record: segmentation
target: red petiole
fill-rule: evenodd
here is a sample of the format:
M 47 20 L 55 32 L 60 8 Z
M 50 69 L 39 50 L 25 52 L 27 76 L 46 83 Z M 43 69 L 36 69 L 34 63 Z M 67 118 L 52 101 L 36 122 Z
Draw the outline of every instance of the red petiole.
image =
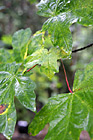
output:
M 73 93 L 69 85 L 69 83 L 67 77 L 66 72 L 62 59 L 61 60 L 62 64 L 65 76 L 66 81 L 68 88 L 68 90 L 71 92 L 69 93 Z
M 69 83 L 67 77 L 66 72 L 62 59 L 61 60 L 64 72 L 67 85 L 70 92 L 71 93 L 73 93 L 69 85 Z M 33 69 L 36 65 L 39 65 L 37 64 L 35 65 L 31 68 L 26 71 L 28 72 Z
M 39 64 L 34 65 L 32 68 L 31 68 L 26 71 L 28 72 L 32 69 L 37 65 Z

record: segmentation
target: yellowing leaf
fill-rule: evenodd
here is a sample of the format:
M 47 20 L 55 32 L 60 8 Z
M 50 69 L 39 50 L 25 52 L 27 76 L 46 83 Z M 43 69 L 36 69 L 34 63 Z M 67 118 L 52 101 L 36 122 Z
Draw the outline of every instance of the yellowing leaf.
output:
M 0 107 L 0 115 L 2 115 L 6 114 L 9 108 L 10 108 L 10 104 L 1 104 Z

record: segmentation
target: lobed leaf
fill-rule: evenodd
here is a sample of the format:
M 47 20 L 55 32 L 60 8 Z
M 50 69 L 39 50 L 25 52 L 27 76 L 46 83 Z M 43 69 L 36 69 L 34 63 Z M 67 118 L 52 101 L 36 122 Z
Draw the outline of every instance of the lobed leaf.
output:
M 69 29 L 70 25 L 71 25 L 76 22 L 77 22 L 83 25 L 93 25 L 93 7 L 92 0 L 89 1 L 85 0 L 86 1 L 80 0 L 61 0 L 41 0 L 39 4 L 37 5 L 38 9 L 38 14 L 42 16 L 49 17 L 50 17 L 43 25 L 42 30 L 44 31 L 48 31 L 49 36 L 50 34 L 51 40 L 52 42 L 55 47 L 60 47 L 66 54 L 67 52 L 67 58 L 69 55 L 69 59 L 72 51 L 72 37 L 71 33 Z
M 15 62 L 11 64 L 7 64 L 3 66 L 0 72 L 0 132 L 4 134 L 8 139 L 11 138 L 14 132 L 14 129 L 16 121 L 16 114 L 14 105 L 13 100 L 15 95 L 19 100 L 23 106 L 24 106 L 28 109 L 35 111 L 35 96 L 34 91 L 35 85 L 34 83 L 29 77 L 23 76 L 17 72 L 20 66 L 20 64 L 16 64 Z M 3 72 L 2 70 L 3 68 Z
M 57 140 L 55 139 L 62 140 L 78 140 L 81 132 L 83 130 L 87 130 L 92 138 L 92 130 L 93 122 L 92 124 L 93 112 L 93 101 L 92 103 L 93 95 L 93 72 L 93 63 L 91 63 L 85 68 L 84 72 L 81 72 L 78 79 L 78 73 L 77 71 L 74 84 L 74 88 L 76 89 L 72 95 L 71 93 L 65 94 L 61 94 L 50 98 L 47 104 L 42 108 L 40 112 L 38 112 L 32 122 L 29 126 L 29 134 L 31 131 L 32 135 L 35 135 L 39 133 L 39 131 L 41 131 L 48 122 L 50 124 L 48 132 L 46 136 L 45 135 L 45 140 Z M 86 78 L 88 78 L 88 77 L 92 79 L 91 81 L 87 83 L 87 89 L 86 86 Z M 81 85 L 83 85 L 83 89 L 78 89 L 81 88 Z M 79 79 L 81 77 L 83 73 L 83 78 Z M 85 73 L 88 72 L 86 77 Z M 79 83 L 79 86 L 77 88 L 78 83 L 77 85 L 78 82 Z M 85 87 L 84 85 L 85 83 Z M 76 88 L 75 86 L 76 85 Z

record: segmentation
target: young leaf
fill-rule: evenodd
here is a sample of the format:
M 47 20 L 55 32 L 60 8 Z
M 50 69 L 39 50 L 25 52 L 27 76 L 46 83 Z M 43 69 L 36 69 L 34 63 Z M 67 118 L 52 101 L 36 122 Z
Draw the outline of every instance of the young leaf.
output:
M 20 62 L 24 60 L 24 56 L 26 51 L 26 47 L 28 47 L 28 43 L 30 39 L 31 35 L 32 32 L 31 32 L 30 28 L 28 28 L 24 30 L 22 29 L 14 33 L 12 40 L 12 42 L 14 53 L 14 57 L 17 62 Z
M 38 112 L 32 122 L 29 127 L 29 134 L 31 131 L 32 135 L 34 135 L 38 134 L 40 130 L 42 130 L 47 123 L 51 124 L 50 125 L 48 132 L 49 133 L 45 136 L 45 140 L 57 140 L 55 139 L 62 140 L 78 140 L 81 132 L 83 130 L 87 130 L 92 138 L 92 130 L 93 122 L 92 124 L 93 112 L 93 101 L 92 103 L 93 95 L 93 72 L 93 63 L 90 63 L 85 69 L 82 73 L 80 76 L 79 74 L 79 78 L 82 77 L 82 74 L 83 74 L 83 78 L 79 79 L 78 80 L 77 72 L 76 75 L 75 82 L 76 84 L 76 80 L 79 84 L 78 88 L 74 86 L 75 89 L 73 94 L 70 93 L 66 94 L 61 94 L 53 97 L 49 99 L 49 102 L 42 108 L 40 112 Z M 87 89 L 86 86 L 86 79 L 88 78 L 87 85 Z M 83 85 L 83 89 L 81 89 L 81 85 Z M 88 72 L 87 75 L 86 77 L 86 72 Z M 89 80 L 92 79 L 91 81 Z M 76 85 L 75 83 L 74 85 Z
M 32 67 L 37 64 L 40 64 L 41 65 L 40 70 L 50 78 L 52 78 L 55 72 L 58 72 L 58 68 L 57 61 L 58 58 L 57 49 L 50 49 L 49 51 L 46 49 L 42 49 L 38 50 L 31 55 L 27 57 L 27 59 L 25 61 L 26 65 L 25 63 L 26 68 L 28 68 Z

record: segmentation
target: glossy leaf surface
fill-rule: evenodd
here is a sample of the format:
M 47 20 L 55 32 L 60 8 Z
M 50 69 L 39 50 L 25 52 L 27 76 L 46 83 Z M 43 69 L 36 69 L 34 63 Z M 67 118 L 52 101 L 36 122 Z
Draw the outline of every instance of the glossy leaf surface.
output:
M 50 37 L 52 42 L 55 47 L 58 46 L 62 49 L 69 54 L 71 53 L 72 47 L 72 38 L 70 30 L 69 31 L 70 21 L 71 23 L 73 19 L 71 19 L 67 20 L 68 15 L 69 17 L 69 12 L 68 14 L 64 13 L 62 14 L 61 14 L 57 16 L 51 18 L 46 21 L 43 26 L 42 29 L 46 31 L 47 29 L 50 36 L 51 35 Z
M 61 94 L 53 97 L 49 99 L 49 102 L 43 107 L 39 113 L 37 113 L 35 117 L 29 127 L 29 132 L 31 132 L 33 136 L 34 135 L 38 134 L 40 130 L 42 130 L 47 123 L 51 124 L 50 125 L 49 128 L 48 133 L 45 137 L 45 140 L 57 140 L 55 139 L 62 140 L 78 140 L 81 132 L 83 130 L 87 130 L 92 138 L 92 129 L 93 123 L 92 125 L 93 111 L 93 101 L 92 103 L 93 97 L 93 63 L 90 64 L 89 64 L 78 78 L 78 71 L 76 74 L 74 85 L 74 87 L 75 89 L 73 94 L 70 93 L 66 94 Z M 87 89 L 86 86 L 86 82 L 85 82 L 88 77 L 89 77 L 87 85 Z M 79 84 L 78 88 L 76 85 L 76 84 L 76 80 Z M 78 89 L 80 88 L 82 87 L 80 86 L 85 84 L 82 89 Z M 80 79 L 80 76 L 81 78 L 83 73 L 83 78 Z M 87 77 L 85 75 L 86 71 L 87 73 Z M 89 80 L 90 78 L 91 80 L 91 81 Z
M 77 16 L 79 23 L 87 25 L 92 25 L 93 23 L 93 1 L 91 0 L 90 1 L 84 0 L 86 1 L 80 0 L 63 0 L 65 1 L 61 0 L 48 0 L 44 1 L 46 0 L 41 0 L 39 4 L 37 5 L 38 9 L 38 14 L 42 16 L 53 17 L 58 15 L 64 12 L 68 12 L 68 11 L 72 13 L 72 15 L 73 15 Z
M 35 86 L 34 82 L 28 77 L 23 76 L 19 75 L 17 79 L 16 77 L 15 90 L 15 95 L 24 106 L 29 109 L 33 111 L 35 111 L 36 110 L 35 105 L 35 97 L 36 97 L 34 92 Z
M 80 0 L 63 0 L 41 0 L 39 4 L 37 5 L 38 9 L 38 14 L 42 16 L 50 17 L 43 25 L 42 30 L 44 31 L 48 31 L 49 35 L 51 36 L 51 40 L 53 44 L 55 47 L 59 47 L 65 51 L 65 53 L 69 54 L 69 58 L 71 53 L 72 47 L 72 38 L 71 33 L 69 29 L 70 25 L 71 25 L 75 22 L 78 22 L 84 25 L 93 25 L 93 5 L 93 1 L 91 0 L 90 1 L 84 0 L 86 1 Z
M 31 36 L 31 32 L 30 28 L 28 28 L 24 30 L 22 29 L 14 33 L 12 40 L 12 42 L 14 53 L 14 57 L 16 62 L 22 62 L 24 59 L 25 54 L 27 47 L 28 49 L 28 44 Z
M 13 135 L 15 123 L 16 123 L 16 115 L 14 106 L 13 102 L 14 98 L 15 95 L 18 98 L 22 105 L 23 105 L 28 109 L 35 111 L 35 96 L 34 91 L 35 85 L 29 77 L 23 76 L 17 72 L 20 66 L 20 64 L 16 64 L 15 62 L 11 64 L 7 64 L 2 67 L 0 73 L 0 132 L 4 134 L 7 137 L 11 137 Z M 8 106 L 6 109 L 6 105 L 8 105 Z

